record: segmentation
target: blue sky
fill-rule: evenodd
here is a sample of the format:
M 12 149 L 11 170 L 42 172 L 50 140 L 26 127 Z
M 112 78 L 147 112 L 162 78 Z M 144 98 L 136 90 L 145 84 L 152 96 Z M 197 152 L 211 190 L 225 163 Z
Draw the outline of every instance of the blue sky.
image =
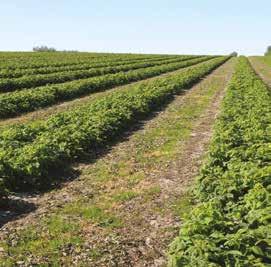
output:
M 31 50 L 33 46 L 42 44 L 54 47 L 58 49 L 73 49 L 82 51 L 113 52 L 164 53 L 193 54 L 226 54 L 236 50 L 240 53 L 248 55 L 255 54 L 263 54 L 267 46 L 271 44 L 271 1 L 263 0 L 234 0 L 221 1 L 207 0 L 167 0 L 138 0 L 134 1 L 114 0 L 92 0 L 47 0 L 41 1 L 35 0 L 0 0 L 0 31 L 1 37 L 0 50 Z

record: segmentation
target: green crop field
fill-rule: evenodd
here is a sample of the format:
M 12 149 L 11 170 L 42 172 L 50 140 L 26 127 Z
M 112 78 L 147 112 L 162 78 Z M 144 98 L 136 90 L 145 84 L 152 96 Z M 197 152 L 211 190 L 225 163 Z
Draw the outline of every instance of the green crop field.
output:
M 250 57 L 230 55 L 191 55 L 125 54 L 75 52 L 0 52 L 0 266 L 215 266 L 271 266 L 271 59 L 271 55 Z

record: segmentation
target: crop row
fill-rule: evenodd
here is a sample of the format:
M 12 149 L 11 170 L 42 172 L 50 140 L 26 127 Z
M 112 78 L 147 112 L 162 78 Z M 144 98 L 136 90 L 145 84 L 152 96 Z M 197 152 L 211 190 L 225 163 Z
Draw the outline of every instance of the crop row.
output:
M 187 57 L 183 58 L 176 57 L 178 58 L 168 59 L 167 60 L 163 59 L 158 61 L 149 61 L 149 59 L 145 60 L 142 62 L 138 62 L 130 64 L 124 64 L 119 66 L 115 66 L 98 68 L 93 68 L 82 70 L 67 71 L 55 73 L 46 74 L 42 74 L 38 75 L 36 74 L 13 79 L 0 79 L 0 91 L 4 92 L 17 90 L 41 86 L 49 84 L 63 83 L 69 81 L 103 75 L 111 73 L 115 73 L 123 71 L 127 71 L 135 69 L 144 68 L 159 65 L 167 64 L 180 61 L 183 61 Z
M 240 57 L 235 72 L 223 101 L 222 112 L 217 122 L 207 161 L 201 171 L 195 190 L 195 199 L 199 202 L 187 217 L 180 231 L 179 237 L 173 242 L 170 252 L 170 261 L 169 266 L 270 266 L 271 260 L 271 134 L 271 94 L 267 87 L 255 73 L 246 58 Z
M 74 64 L 79 64 L 83 62 L 96 61 L 102 61 L 106 59 L 115 59 L 113 58 L 120 59 L 126 56 L 109 55 L 86 53 L 88 54 L 82 53 L 76 53 L 78 54 L 70 53 L 28 53 L 23 53 L 19 56 L 11 56 L 11 53 L 0 53 L 0 70 L 10 70 L 27 69 L 40 68 L 54 66 L 58 66 Z
M 161 55 L 148 55 L 126 54 L 113 54 L 91 53 L 63 53 L 23 53 L 21 57 L 17 59 L 12 58 L 8 59 L 8 53 L 0 53 L 0 59 L 4 58 L 4 61 L 0 62 L 0 70 L 7 69 L 11 70 L 18 69 L 32 69 L 48 67 L 55 67 L 66 66 L 76 64 L 82 64 L 87 62 L 91 62 L 95 63 L 107 61 L 118 61 L 138 58 L 151 57 L 155 58 L 157 57 L 161 57 Z M 167 57 L 171 56 L 165 55 Z M 5 54 L 7 57 L 5 58 Z
M 37 74 L 45 74 L 61 72 L 65 71 L 84 70 L 94 68 L 104 67 L 108 67 L 135 63 L 140 61 L 144 61 L 148 60 L 149 62 L 169 59 L 173 59 L 174 57 L 168 57 L 164 56 L 158 57 L 151 57 L 149 56 L 143 57 L 142 56 L 138 58 L 126 58 L 116 61 L 117 60 L 104 59 L 103 61 L 95 62 L 89 60 L 81 63 L 80 64 L 76 63 L 71 65 L 66 65 L 55 67 L 56 66 L 51 67 L 24 69 L 8 70 L 10 69 L 2 70 L 0 72 L 0 78 L 17 78 L 28 75 L 26 76 Z M 198 56 L 176 56 L 175 58 L 181 58 L 185 59 L 194 58 Z
M 228 57 L 220 57 L 187 69 L 181 72 L 140 85 L 131 86 L 127 91 L 117 91 L 111 94 L 73 110 L 54 115 L 47 120 L 34 122 L 23 125 L 6 126 L 0 133 L 0 176 L 5 187 L 13 189 L 24 189 L 39 188 L 49 183 L 54 172 L 67 168 L 69 162 L 76 160 L 87 152 L 95 152 L 96 148 L 104 145 L 119 135 L 135 121 L 147 115 L 154 109 L 160 106 L 171 98 L 171 96 L 181 91 L 197 81 L 201 78 L 226 61 Z
M 205 57 L 185 61 L 146 68 L 131 71 L 112 74 L 86 79 L 78 80 L 66 83 L 29 89 L 2 94 L 0 94 L 0 118 L 5 118 L 14 116 L 48 106 L 55 104 L 61 101 L 72 99 L 95 92 L 111 88 L 115 86 L 121 85 L 151 77 L 164 73 L 186 67 L 211 59 L 211 57 Z

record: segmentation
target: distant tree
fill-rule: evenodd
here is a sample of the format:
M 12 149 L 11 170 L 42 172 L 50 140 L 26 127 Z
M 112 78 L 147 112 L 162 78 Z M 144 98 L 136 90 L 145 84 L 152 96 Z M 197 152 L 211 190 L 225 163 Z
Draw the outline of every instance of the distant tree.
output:
M 36 52 L 56 52 L 56 49 L 52 47 L 42 46 L 35 46 L 37 47 L 33 47 L 33 51 Z
M 267 50 L 265 54 L 266 55 L 270 55 L 271 57 L 271 46 L 269 46 L 268 45 Z
M 230 55 L 234 57 L 237 57 L 238 55 L 238 53 L 236 52 L 232 52 Z

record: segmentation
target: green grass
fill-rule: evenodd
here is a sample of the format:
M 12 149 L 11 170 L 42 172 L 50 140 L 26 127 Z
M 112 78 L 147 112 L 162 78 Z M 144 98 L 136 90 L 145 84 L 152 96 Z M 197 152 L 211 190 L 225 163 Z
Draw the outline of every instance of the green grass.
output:
M 153 186 L 144 191 L 144 196 L 145 200 L 150 199 L 148 198 L 153 198 L 155 196 L 160 194 L 161 192 L 161 187 L 159 186 Z
M 35 225 L 27 227 L 25 230 L 21 231 L 19 236 L 16 237 L 16 246 L 9 246 L 5 243 L 0 245 L 11 255 L 16 255 L 16 261 L 22 261 L 27 263 L 28 259 L 27 255 L 35 254 L 37 258 L 43 259 L 47 258 L 52 265 L 56 265 L 60 264 L 59 260 L 60 252 L 68 243 L 69 246 L 78 247 L 82 244 L 82 238 L 80 235 L 79 228 L 80 230 L 79 224 L 74 221 L 59 215 L 53 215 L 49 218 L 45 219 L 40 222 L 38 227 Z M 0 266 L 14 266 L 14 259 L 8 257 L 1 260 Z M 40 232 L 42 228 L 42 235 Z
M 79 201 L 71 204 L 67 204 L 60 212 L 40 221 L 38 225 L 29 226 L 24 230 L 20 231 L 19 236 L 16 237 L 17 243 L 11 246 L 10 244 L 12 237 L 8 243 L 4 242 L 0 242 L 0 246 L 11 255 L 17 255 L 13 258 L 6 257 L 0 260 L 0 266 L 13 266 L 14 262 L 21 261 L 27 262 L 29 253 L 37 258 L 47 261 L 54 266 L 60 266 L 61 252 L 66 246 L 71 246 L 80 250 L 80 246 L 84 242 L 84 237 L 81 232 L 83 224 L 89 222 L 93 223 L 98 226 L 107 229 L 110 233 L 110 229 L 121 227 L 122 225 L 121 219 L 95 205 Z M 90 256 L 99 257 L 100 254 L 95 250 L 91 250 Z M 70 259 L 65 257 L 65 264 L 71 264 Z
M 104 210 L 96 205 L 91 204 L 82 202 L 83 201 L 79 201 L 66 205 L 62 211 L 62 214 L 68 215 L 78 219 L 79 218 L 83 220 L 90 221 L 95 224 L 96 224 L 101 227 L 108 227 L 112 228 L 121 226 L 121 220 L 112 214 Z
M 187 216 L 193 207 L 194 206 L 193 199 L 191 192 L 188 189 L 184 194 L 173 203 L 172 204 L 170 207 L 173 211 L 175 215 L 181 217 L 179 218 L 183 218 Z
M 143 172 L 139 170 L 140 171 L 135 172 L 130 175 L 129 176 L 127 180 L 127 185 L 129 188 L 133 188 L 135 186 L 139 183 L 140 183 L 140 181 L 144 180 L 145 176 L 144 172 Z
M 114 195 L 113 196 L 113 200 L 119 202 L 125 202 L 130 200 L 138 196 L 138 193 L 137 193 L 133 191 L 122 191 L 124 192 L 120 192 Z

